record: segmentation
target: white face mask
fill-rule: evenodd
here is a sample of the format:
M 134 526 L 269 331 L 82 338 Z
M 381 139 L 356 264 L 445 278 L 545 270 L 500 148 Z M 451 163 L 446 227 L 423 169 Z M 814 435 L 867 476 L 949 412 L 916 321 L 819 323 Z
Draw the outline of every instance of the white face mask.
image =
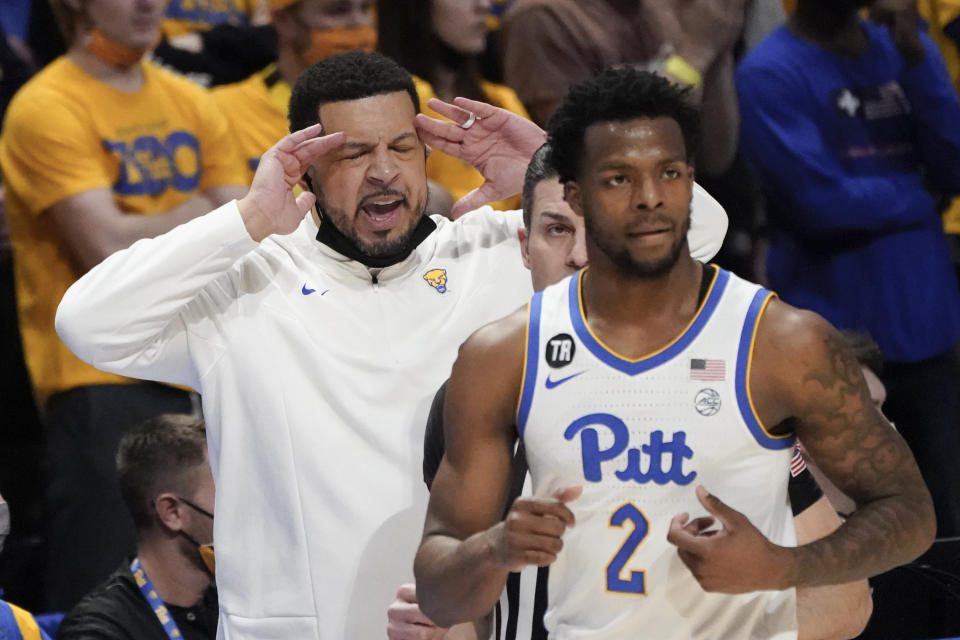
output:
M 5 541 L 10 531 L 10 518 L 9 505 L 5 502 L 0 502 L 0 552 L 2 552 Z

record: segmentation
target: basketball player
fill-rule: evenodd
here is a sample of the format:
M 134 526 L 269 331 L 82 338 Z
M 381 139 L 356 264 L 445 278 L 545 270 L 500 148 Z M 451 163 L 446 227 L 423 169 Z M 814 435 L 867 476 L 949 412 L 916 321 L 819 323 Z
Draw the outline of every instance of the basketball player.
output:
M 461 348 L 445 401 L 446 453 L 436 477 L 415 570 L 421 608 L 438 625 L 478 619 L 494 607 L 509 571 L 552 563 L 545 625 L 553 638 L 621 638 L 640 631 L 658 638 L 794 638 L 797 632 L 794 586 L 844 583 L 875 574 L 919 556 L 933 540 L 934 524 L 931 500 L 908 449 L 871 403 L 857 365 L 826 321 L 777 301 L 772 294 L 727 272 L 690 259 L 686 241 L 698 118 L 681 91 L 655 74 L 617 68 L 575 87 L 551 124 L 550 140 L 567 201 L 586 222 L 589 269 L 535 294 L 528 307 L 478 331 Z M 821 540 L 794 548 L 785 470 L 798 435 L 824 471 L 862 506 L 841 527 Z M 536 497 L 518 498 L 500 523 L 513 447 L 518 435 L 525 444 Z

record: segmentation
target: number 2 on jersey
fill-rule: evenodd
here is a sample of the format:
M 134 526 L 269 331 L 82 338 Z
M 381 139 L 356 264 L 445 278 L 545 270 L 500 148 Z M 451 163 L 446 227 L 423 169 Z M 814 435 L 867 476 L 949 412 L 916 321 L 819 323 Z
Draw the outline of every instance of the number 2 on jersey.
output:
M 645 594 L 645 571 L 630 571 L 627 580 L 620 576 L 624 568 L 637 548 L 645 538 L 648 532 L 648 521 L 641 511 L 631 503 L 626 503 L 615 511 L 610 518 L 610 527 L 623 527 L 628 519 L 633 525 L 633 529 L 606 567 L 606 587 L 608 591 L 633 594 Z

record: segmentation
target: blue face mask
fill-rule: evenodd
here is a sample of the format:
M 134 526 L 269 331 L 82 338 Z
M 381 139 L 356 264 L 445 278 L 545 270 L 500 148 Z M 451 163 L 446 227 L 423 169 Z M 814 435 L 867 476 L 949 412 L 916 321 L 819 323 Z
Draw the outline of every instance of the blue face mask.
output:
M 0 502 L 0 552 L 2 552 L 5 540 L 10 532 L 10 518 L 9 505 L 5 502 Z

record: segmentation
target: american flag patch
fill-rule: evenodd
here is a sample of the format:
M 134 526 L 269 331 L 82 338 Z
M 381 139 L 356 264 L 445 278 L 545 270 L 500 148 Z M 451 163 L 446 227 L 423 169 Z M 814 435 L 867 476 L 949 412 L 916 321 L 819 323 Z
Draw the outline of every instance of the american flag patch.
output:
M 802 454 L 799 449 L 796 448 L 790 464 L 790 472 L 792 477 L 796 477 L 806 469 L 806 464 Z
M 690 359 L 690 380 L 707 381 L 725 381 L 725 361 L 717 359 Z

